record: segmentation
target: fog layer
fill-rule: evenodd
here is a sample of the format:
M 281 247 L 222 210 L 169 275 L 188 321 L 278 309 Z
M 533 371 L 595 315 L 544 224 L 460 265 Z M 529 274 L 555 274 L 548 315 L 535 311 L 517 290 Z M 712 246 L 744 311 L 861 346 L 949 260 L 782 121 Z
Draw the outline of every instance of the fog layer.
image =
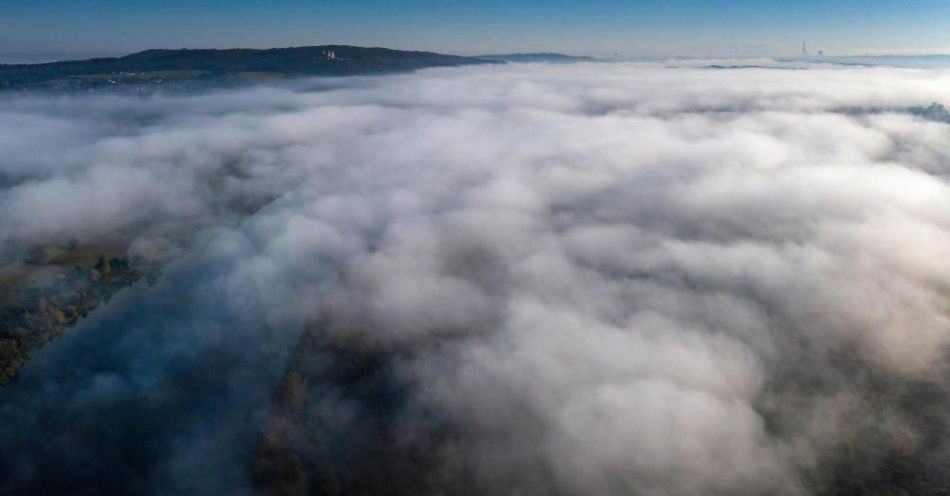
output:
M 155 288 L 132 287 L 37 356 L 14 385 L 0 391 L 0 447 L 0 489 L 204 494 L 251 491 L 245 470 L 271 391 L 307 321 L 334 350 L 387 356 L 385 376 L 405 397 L 385 418 L 383 443 L 424 450 L 431 461 L 419 478 L 432 494 L 819 494 L 845 491 L 855 481 L 880 488 L 937 488 L 949 482 L 946 348 L 950 337 L 950 127 L 906 110 L 950 100 L 950 73 L 910 69 L 846 68 L 712 70 L 629 64 L 524 65 L 428 70 L 405 76 L 325 80 L 185 97 L 1 97 L 0 105 L 0 257 L 10 261 L 38 242 L 127 238 L 135 260 L 171 260 Z M 331 389 L 306 415 L 346 440 L 362 438 L 364 397 Z

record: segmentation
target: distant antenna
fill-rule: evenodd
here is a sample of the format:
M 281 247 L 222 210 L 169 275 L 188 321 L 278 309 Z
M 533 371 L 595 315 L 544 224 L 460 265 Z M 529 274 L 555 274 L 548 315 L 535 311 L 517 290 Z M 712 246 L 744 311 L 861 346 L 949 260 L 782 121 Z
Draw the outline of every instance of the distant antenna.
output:
M 808 57 L 809 55 L 805 40 L 804 42 L 803 40 L 802 47 L 802 56 L 804 57 Z

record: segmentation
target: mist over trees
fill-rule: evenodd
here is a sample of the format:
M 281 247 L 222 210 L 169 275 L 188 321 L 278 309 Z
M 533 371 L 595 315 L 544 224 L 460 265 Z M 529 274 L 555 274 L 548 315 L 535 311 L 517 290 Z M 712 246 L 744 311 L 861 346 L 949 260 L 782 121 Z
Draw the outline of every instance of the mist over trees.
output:
M 0 492 L 15 494 L 643 494 L 943 494 L 950 483 L 947 346 L 950 341 L 950 184 L 950 131 L 942 105 L 950 101 L 950 74 L 933 70 L 821 66 L 792 71 L 581 62 L 576 64 L 515 64 L 432 69 L 387 77 L 319 79 L 186 96 L 0 97 L 0 211 L 0 259 L 20 265 L 37 246 L 100 246 L 121 241 L 122 253 L 98 252 L 84 266 L 106 280 L 143 266 L 161 265 L 151 285 L 138 278 L 37 353 L 0 393 L 0 446 L 17 456 L 0 456 Z M 0 355 L 18 352 L 0 340 Z

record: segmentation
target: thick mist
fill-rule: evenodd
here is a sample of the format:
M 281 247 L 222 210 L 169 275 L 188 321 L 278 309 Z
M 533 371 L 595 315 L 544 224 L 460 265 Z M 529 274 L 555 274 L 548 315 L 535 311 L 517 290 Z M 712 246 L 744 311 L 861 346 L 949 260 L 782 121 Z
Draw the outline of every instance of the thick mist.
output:
M 36 355 L 16 382 L 0 392 L 0 475 L 0 492 L 202 494 L 253 493 L 246 470 L 272 392 L 304 327 L 315 333 L 330 353 L 380 356 L 387 362 L 366 387 L 397 388 L 401 401 L 384 410 L 368 403 L 358 384 L 334 388 L 333 361 L 317 352 L 311 370 L 326 370 L 324 388 L 305 415 L 334 434 L 333 446 L 383 445 L 373 463 L 402 467 L 404 453 L 424 452 L 426 463 L 402 474 L 432 494 L 836 494 L 863 484 L 879 490 L 937 491 L 950 485 L 947 346 L 950 339 L 950 126 L 913 109 L 950 101 L 950 73 L 930 70 L 822 66 L 723 70 L 638 64 L 515 65 L 421 71 L 412 75 L 317 80 L 192 96 L 0 97 L 0 261 L 14 260 L 34 245 L 62 240 L 124 240 L 134 261 L 164 264 L 157 284 L 130 287 Z

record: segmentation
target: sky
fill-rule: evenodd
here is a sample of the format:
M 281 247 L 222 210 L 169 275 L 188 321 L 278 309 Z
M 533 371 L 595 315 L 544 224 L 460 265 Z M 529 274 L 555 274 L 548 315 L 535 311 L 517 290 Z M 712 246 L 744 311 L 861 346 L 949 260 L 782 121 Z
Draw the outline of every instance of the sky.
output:
M 804 40 L 813 52 L 823 50 L 830 55 L 950 53 L 950 2 L 939 0 L 763 0 L 755 1 L 699 0 L 666 1 L 660 0 L 488 0 L 328 1 L 298 0 L 124 0 L 0 0 L 0 54 L 40 55 L 47 54 L 122 54 L 150 48 L 261 48 L 329 44 L 344 44 L 426 50 L 471 55 L 488 52 L 556 51 L 573 54 L 628 57 L 659 56 L 786 56 L 799 54 Z

